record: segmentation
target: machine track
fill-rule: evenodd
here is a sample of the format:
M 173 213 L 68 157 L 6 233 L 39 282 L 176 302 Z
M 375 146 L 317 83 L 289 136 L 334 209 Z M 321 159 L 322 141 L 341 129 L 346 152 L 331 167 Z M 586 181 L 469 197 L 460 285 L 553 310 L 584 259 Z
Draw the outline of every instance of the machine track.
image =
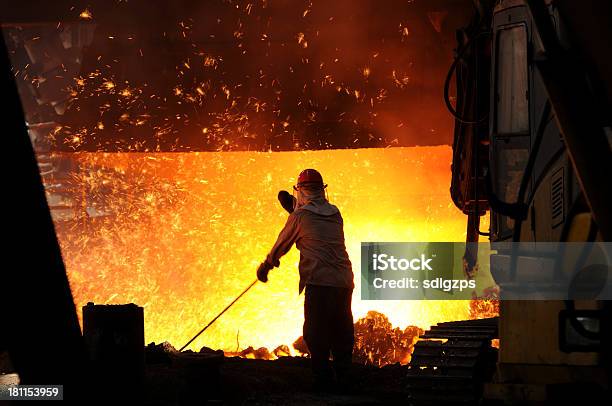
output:
M 476 405 L 482 396 L 483 386 L 492 376 L 497 358 L 497 349 L 491 346 L 491 340 L 498 337 L 498 317 L 493 318 L 439 323 L 423 334 L 415 345 L 408 371 L 407 381 L 410 404 L 415 406 L 436 405 Z

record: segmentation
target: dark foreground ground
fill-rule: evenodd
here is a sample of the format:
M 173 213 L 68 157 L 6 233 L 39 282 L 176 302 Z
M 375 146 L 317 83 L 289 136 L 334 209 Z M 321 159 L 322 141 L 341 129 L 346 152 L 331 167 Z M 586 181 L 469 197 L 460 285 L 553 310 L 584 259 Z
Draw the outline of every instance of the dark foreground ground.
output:
M 144 396 L 146 405 L 210 404 L 261 405 L 358 405 L 406 404 L 406 399 L 404 378 L 406 374 L 405 367 L 394 365 L 378 368 L 355 364 L 352 373 L 352 385 L 346 393 L 338 394 L 314 393 L 312 387 L 309 358 L 283 357 L 273 361 L 227 357 L 204 356 L 200 354 L 183 354 L 172 356 L 170 362 L 147 364 Z
M 353 363 L 349 388 L 341 393 L 317 393 L 312 390 L 312 380 L 309 357 L 281 357 L 275 360 L 250 359 L 224 356 L 222 351 L 213 351 L 205 348 L 199 353 L 189 351 L 179 352 L 165 342 L 160 345 L 150 345 L 145 349 L 144 381 L 139 385 L 130 364 L 117 360 L 92 365 L 83 380 L 94 386 L 83 394 L 86 398 L 82 405 L 102 405 L 121 404 L 153 406 L 242 405 L 407 405 L 406 384 L 407 367 L 397 364 L 380 368 Z M 0 384 L 16 385 L 19 379 L 5 353 L 0 352 Z M 0 400 L 0 405 L 10 404 Z

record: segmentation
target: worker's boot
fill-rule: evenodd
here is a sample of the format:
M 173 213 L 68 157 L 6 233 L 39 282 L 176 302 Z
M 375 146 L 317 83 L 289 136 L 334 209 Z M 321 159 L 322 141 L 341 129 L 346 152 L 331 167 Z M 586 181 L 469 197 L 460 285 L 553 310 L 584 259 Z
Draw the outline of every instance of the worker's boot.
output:
M 333 368 L 332 369 L 328 359 L 318 359 L 314 358 L 310 360 L 312 361 L 313 382 L 313 390 L 316 392 L 328 393 L 334 391 L 336 387 L 336 379 Z
M 347 351 L 343 353 L 333 352 L 333 367 L 335 372 L 336 380 L 336 391 L 343 394 L 351 392 L 352 388 L 351 370 L 352 360 L 352 352 Z

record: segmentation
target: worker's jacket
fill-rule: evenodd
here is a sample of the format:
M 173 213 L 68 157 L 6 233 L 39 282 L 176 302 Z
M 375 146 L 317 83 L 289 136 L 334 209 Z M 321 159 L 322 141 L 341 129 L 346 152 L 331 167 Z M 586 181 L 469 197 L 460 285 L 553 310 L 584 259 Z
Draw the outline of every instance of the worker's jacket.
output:
M 313 285 L 339 287 L 354 289 L 352 266 L 345 247 L 342 217 L 337 207 L 328 203 L 324 198 L 311 201 L 292 212 L 266 259 L 269 265 L 279 266 L 281 257 L 287 253 L 294 243 L 300 252 L 299 271 L 300 275 L 299 292 L 301 293 L 306 285 Z

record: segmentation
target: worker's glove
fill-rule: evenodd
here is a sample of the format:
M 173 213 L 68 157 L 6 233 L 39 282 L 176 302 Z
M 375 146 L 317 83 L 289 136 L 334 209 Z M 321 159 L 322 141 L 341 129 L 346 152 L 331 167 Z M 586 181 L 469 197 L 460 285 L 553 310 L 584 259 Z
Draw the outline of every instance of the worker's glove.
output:
M 278 193 L 278 199 L 281 205 L 287 212 L 291 213 L 294 211 L 295 203 L 295 197 L 293 196 L 288 192 L 283 190 Z
M 269 271 L 274 268 L 265 261 L 259 265 L 259 266 L 257 270 L 257 279 L 265 284 L 268 280 L 268 275 Z

